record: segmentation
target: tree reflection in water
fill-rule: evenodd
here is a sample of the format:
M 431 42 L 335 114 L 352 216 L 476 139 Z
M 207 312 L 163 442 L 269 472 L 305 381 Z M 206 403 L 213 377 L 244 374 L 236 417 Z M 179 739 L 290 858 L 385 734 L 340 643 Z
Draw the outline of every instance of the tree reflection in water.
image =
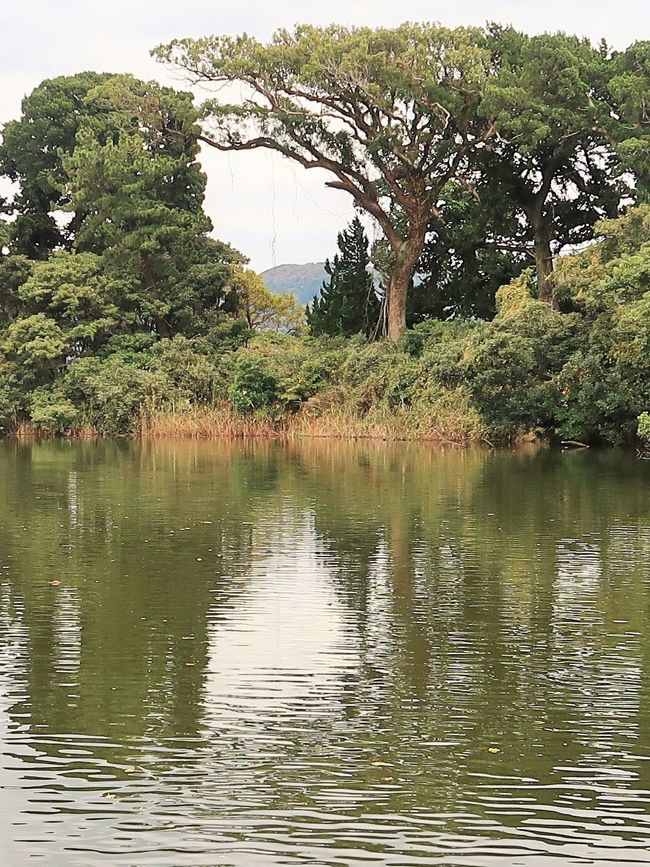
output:
M 220 853 L 239 864 L 258 856 L 293 858 L 297 851 L 351 861 L 351 852 L 445 856 L 446 846 L 465 846 L 468 859 L 488 843 L 498 864 L 508 847 L 559 858 L 574 835 L 591 855 L 622 844 L 646 845 L 649 737 L 648 592 L 650 573 L 649 467 L 622 453 L 500 452 L 318 441 L 286 444 L 265 442 L 175 443 L 13 443 L 0 446 L 0 729 L 3 739 L 0 804 L 13 823 L 28 821 L 29 833 L 11 833 L 17 859 L 26 848 L 66 865 L 78 833 L 93 847 L 117 858 L 144 841 L 160 854 L 168 846 L 192 864 L 191 853 Z

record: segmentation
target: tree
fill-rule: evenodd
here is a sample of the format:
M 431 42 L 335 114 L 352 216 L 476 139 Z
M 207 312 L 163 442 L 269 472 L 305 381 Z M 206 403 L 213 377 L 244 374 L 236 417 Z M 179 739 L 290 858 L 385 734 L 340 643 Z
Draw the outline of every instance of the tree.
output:
M 198 114 L 191 95 L 125 75 L 86 73 L 43 81 L 23 102 L 21 120 L 6 123 L 0 148 L 0 172 L 20 186 L 17 194 L 6 208 L 17 217 L 12 227 L 13 249 L 34 258 L 45 258 L 57 247 L 102 253 L 121 228 L 105 218 L 105 212 L 92 196 L 114 194 L 114 204 L 120 202 L 119 184 L 133 183 L 138 171 L 146 164 L 146 176 L 140 183 L 156 184 L 156 199 L 170 209 L 192 214 L 209 226 L 202 207 L 206 180 L 197 162 Z M 106 160 L 106 165 L 89 164 L 91 148 Z M 100 176 L 106 181 L 106 167 L 111 167 L 113 188 L 101 187 Z M 122 177 L 110 163 L 110 158 L 124 160 Z M 68 211 L 68 223 L 56 219 L 56 211 Z M 159 170 L 156 178 L 151 177 L 153 165 Z
M 246 91 L 246 99 L 240 104 L 223 104 L 214 99 L 203 106 L 207 122 L 200 140 L 223 151 L 236 151 L 263 148 L 274 150 L 310 169 L 323 169 L 332 176 L 327 186 L 350 193 L 358 207 L 372 216 L 380 226 L 393 253 L 393 264 L 387 289 L 389 337 L 396 340 L 405 329 L 407 295 L 432 215 L 436 214 L 440 192 L 452 177 L 464 176 L 470 152 L 492 135 L 490 120 L 480 120 L 477 109 L 490 63 L 482 31 L 475 29 L 451 29 L 422 24 L 406 24 L 394 29 L 297 26 L 294 31 L 280 30 L 266 46 L 247 36 L 176 40 L 155 50 L 156 57 L 183 68 L 194 83 L 239 83 Z
M 126 76 L 81 76 L 87 87 L 75 104 L 66 99 L 46 105 L 56 138 L 48 138 L 48 127 L 33 107 L 51 90 L 47 87 L 31 103 L 30 120 L 12 127 L 9 144 L 14 148 L 22 136 L 32 159 L 22 161 L 24 187 L 17 199 L 17 207 L 38 189 L 41 225 L 52 219 L 51 207 L 71 213 L 67 229 L 46 245 L 25 247 L 32 259 L 14 252 L 0 256 L 0 363 L 13 408 L 17 394 L 35 423 L 60 429 L 70 427 L 78 397 L 64 394 L 71 370 L 82 371 L 99 364 L 107 381 L 121 368 L 107 363 L 111 357 L 123 365 L 153 365 L 153 354 L 147 355 L 158 338 L 180 334 L 191 337 L 204 335 L 217 344 L 227 315 L 236 309 L 232 272 L 247 260 L 230 246 L 207 236 L 212 224 L 202 210 L 206 179 L 197 161 L 197 115 L 191 96 Z M 21 220 L 21 213 L 14 223 L 1 223 L 3 242 Z M 79 76 L 56 81 L 68 96 L 70 80 L 79 85 Z M 35 171 L 42 148 L 45 179 Z M 34 143 L 23 137 L 30 125 L 36 130 Z M 50 152 L 65 130 L 65 144 Z
M 0 174 L 17 183 L 20 188 L 7 208 L 17 217 L 13 229 L 13 246 L 16 251 L 35 259 L 45 258 L 55 248 L 70 245 L 78 221 L 74 217 L 69 225 L 63 228 L 58 225 L 52 213 L 68 204 L 63 188 L 65 181 L 65 174 L 62 164 L 62 155 L 69 154 L 74 150 L 77 132 L 82 124 L 91 126 L 95 134 L 104 140 L 109 133 L 105 118 L 96 105 L 90 107 L 85 100 L 90 91 L 109 80 L 112 75 L 93 72 L 84 72 L 77 75 L 59 77 L 42 82 L 32 93 L 23 100 L 21 118 L 4 125 L 0 147 Z
M 116 76 L 87 95 L 88 102 L 98 106 L 111 123 L 114 136 L 105 141 L 88 126 L 78 129 L 74 150 L 62 159 L 66 197 L 70 208 L 85 215 L 74 238 L 74 250 L 102 255 L 106 275 L 122 284 L 122 304 L 145 329 L 155 330 L 162 337 L 181 332 L 190 336 L 205 332 L 214 322 L 214 315 L 226 305 L 226 287 L 231 275 L 231 265 L 244 263 L 244 257 L 232 248 L 207 236 L 213 225 L 202 209 L 206 179 L 197 161 L 197 114 L 190 95 L 125 76 Z
M 612 58 L 614 73 L 609 82 L 609 91 L 614 101 L 616 116 L 619 122 L 618 129 L 619 150 L 625 166 L 635 174 L 637 195 L 642 202 L 650 201 L 650 103 L 647 96 L 650 91 L 650 41 L 636 42 L 624 52 L 615 53 Z
M 23 256 L 15 255 L 0 256 L 0 328 L 9 324 L 17 317 L 21 308 L 21 303 L 19 295 L 20 288 L 32 272 L 34 263 Z
M 231 287 L 234 294 L 234 315 L 244 318 L 250 330 L 296 333 L 302 329 L 305 319 L 304 310 L 293 295 L 272 293 L 265 285 L 262 277 L 253 271 L 236 265 L 232 270 Z
M 370 270 L 369 243 L 359 217 L 355 217 L 349 226 L 337 236 L 339 252 L 330 263 L 328 259 L 324 267 L 329 279 L 324 282 L 320 292 L 320 297 L 316 296 L 307 310 L 307 320 L 313 335 L 331 334 L 351 335 L 364 332 L 368 337 L 379 328 L 380 305 Z
M 607 91 L 607 79 L 610 72 L 605 50 L 598 51 L 586 40 L 560 34 L 529 37 L 512 29 L 493 26 L 488 33 L 495 73 L 486 84 L 485 97 L 480 109 L 492 118 L 496 132 L 480 153 L 480 170 L 485 178 L 516 205 L 521 218 L 521 229 L 510 242 L 515 250 L 530 252 L 536 267 L 538 296 L 544 300 L 552 300 L 553 254 L 566 245 L 578 244 L 593 238 L 593 225 L 603 218 L 615 216 L 631 190 L 624 182 L 613 140 L 611 103 Z
M 128 328 L 128 321 L 120 307 L 120 284 L 112 281 L 103 273 L 102 258 L 92 253 L 73 254 L 61 251 L 51 256 L 49 260 L 35 263 L 30 274 L 18 290 L 22 316 L 44 315 L 59 327 L 67 345 L 66 355 L 68 360 L 73 357 L 97 351 L 112 334 L 123 332 Z
M 495 298 L 498 289 L 519 275 L 528 263 L 525 249 L 518 250 L 511 240 L 520 227 L 516 217 L 516 205 L 487 178 L 479 176 L 472 190 L 453 182 L 444 190 L 441 206 L 445 218 L 432 220 L 424 250 L 418 266 L 419 279 L 411 293 L 407 320 L 411 325 L 430 317 L 444 319 L 456 317 L 491 319 L 496 311 Z
M 0 359 L 10 364 L 12 372 L 10 378 L 16 386 L 28 389 L 53 382 L 73 358 L 98 352 L 113 334 L 124 332 L 127 326 L 116 302 L 120 290 L 103 275 L 101 258 L 93 254 L 76 254 L 60 251 L 46 261 L 33 262 L 21 256 L 8 256 L 0 261 L 0 323 L 4 320 L 5 328 L 0 333 Z

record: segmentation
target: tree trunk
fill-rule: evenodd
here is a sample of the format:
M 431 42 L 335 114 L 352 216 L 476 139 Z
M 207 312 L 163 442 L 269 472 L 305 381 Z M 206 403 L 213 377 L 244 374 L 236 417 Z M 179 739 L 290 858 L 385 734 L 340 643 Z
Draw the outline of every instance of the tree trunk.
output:
M 538 296 L 540 300 L 553 303 L 553 289 L 552 285 L 553 259 L 549 235 L 547 228 L 543 226 L 539 230 L 535 228 L 534 245 L 534 254 L 538 286 Z
M 162 338 L 167 338 L 171 336 L 171 331 L 169 325 L 163 317 L 157 316 L 154 319 L 156 333 Z
M 406 328 L 406 300 L 411 277 L 405 270 L 396 268 L 391 275 L 388 288 L 388 303 L 387 332 L 390 339 L 396 342 L 402 335 Z
M 396 261 L 390 276 L 387 295 L 388 306 L 387 315 L 387 329 L 388 337 L 393 341 L 397 341 L 402 335 L 406 329 L 406 305 L 408 292 L 419 259 L 424 245 L 425 233 L 423 232 L 421 238 L 412 238 L 402 243 L 401 247 L 396 252 Z
M 553 304 L 553 296 L 552 275 L 554 267 L 551 243 L 554 231 L 552 217 L 545 212 L 544 207 L 545 196 L 541 190 L 524 208 L 529 219 L 533 234 L 533 253 L 535 264 L 538 288 L 538 296 L 540 300 Z

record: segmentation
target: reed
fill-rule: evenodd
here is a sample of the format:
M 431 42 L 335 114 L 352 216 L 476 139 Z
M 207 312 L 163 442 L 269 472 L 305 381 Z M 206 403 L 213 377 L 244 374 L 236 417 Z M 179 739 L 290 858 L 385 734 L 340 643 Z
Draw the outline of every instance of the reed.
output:
M 213 406 L 197 406 L 180 411 L 168 410 L 159 410 L 143 416 L 141 421 L 140 436 L 147 439 L 184 438 L 211 439 L 222 437 L 237 438 L 262 437 L 275 437 L 283 434 L 284 423 L 275 421 L 269 416 L 244 416 L 233 412 L 227 404 L 220 404 Z
M 211 405 L 184 405 L 177 407 L 148 405 L 142 409 L 140 417 L 130 436 L 146 440 L 183 439 L 207 440 L 220 438 L 239 439 L 277 439 L 294 440 L 312 438 L 348 440 L 427 441 L 441 443 L 468 444 L 485 441 L 485 431 L 481 419 L 460 393 L 449 393 L 433 405 L 421 403 L 390 408 L 384 403 L 371 403 L 368 409 L 361 409 L 358 402 L 340 392 L 315 397 L 305 403 L 298 412 L 279 415 L 267 412 L 240 415 L 225 400 Z M 62 433 L 40 429 L 27 422 L 19 422 L 10 435 L 20 439 L 41 438 L 55 436 L 88 440 L 100 438 L 104 435 L 90 424 L 79 425 Z
M 55 437 L 62 438 L 90 440 L 102 438 L 102 434 L 95 428 L 91 425 L 86 424 L 75 427 L 63 433 L 56 431 L 50 431 L 35 427 L 31 422 L 21 421 L 7 434 L 12 438 L 24 440 L 50 438 Z
M 226 404 L 207 407 L 195 407 L 181 411 L 159 411 L 142 417 L 140 436 L 145 439 L 193 438 L 197 439 L 238 438 L 280 438 L 289 439 L 308 438 L 371 439 L 391 441 L 429 441 L 468 444 L 483 440 L 483 431 L 479 420 L 463 411 L 448 411 L 434 418 L 420 411 L 408 410 L 391 413 L 370 413 L 361 415 L 346 406 L 331 406 L 315 412 L 309 407 L 280 419 L 265 414 L 247 415 L 237 414 Z

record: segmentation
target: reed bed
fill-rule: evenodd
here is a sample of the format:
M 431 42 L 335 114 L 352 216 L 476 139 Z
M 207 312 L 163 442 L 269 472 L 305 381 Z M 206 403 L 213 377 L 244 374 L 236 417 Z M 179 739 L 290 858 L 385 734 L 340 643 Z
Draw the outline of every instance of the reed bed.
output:
M 227 404 L 212 406 L 201 406 L 181 411 L 158 411 L 142 417 L 140 433 L 140 437 L 150 439 L 179 438 L 212 439 L 223 437 L 235 438 L 274 437 L 283 435 L 285 425 L 284 421 L 277 421 L 268 416 L 245 416 L 234 413 Z
M 427 441 L 469 444 L 485 439 L 479 420 L 462 413 L 446 413 L 444 417 L 435 419 L 415 412 L 401 412 L 383 415 L 378 413 L 361 415 L 345 407 L 334 406 L 317 413 L 308 408 L 281 418 L 274 418 L 266 414 L 239 415 L 226 404 L 208 407 L 196 407 L 181 411 L 160 411 L 142 418 L 140 437 L 147 439 L 191 438 L 196 439 L 243 438 L 277 438 L 292 439 L 305 438 L 370 439 L 392 441 Z
M 53 437 L 61 437 L 73 439 L 88 440 L 98 439 L 102 438 L 102 434 L 95 428 L 91 425 L 85 425 L 77 426 L 63 433 L 45 430 L 35 427 L 31 422 L 21 421 L 12 429 L 8 435 L 12 438 L 23 440 L 35 439 Z

